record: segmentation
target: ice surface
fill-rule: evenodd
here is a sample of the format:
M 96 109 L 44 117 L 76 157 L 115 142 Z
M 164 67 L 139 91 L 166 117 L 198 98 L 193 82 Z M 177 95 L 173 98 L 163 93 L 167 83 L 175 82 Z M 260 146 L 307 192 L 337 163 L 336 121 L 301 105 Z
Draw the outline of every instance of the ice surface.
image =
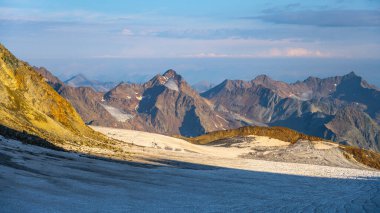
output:
M 329 178 L 311 177 L 217 167 L 205 166 L 177 161 L 161 161 L 165 166 L 156 166 L 141 164 L 136 164 L 125 161 L 120 163 L 85 157 L 77 154 L 53 151 L 29 145 L 25 145 L 18 142 L 5 140 L 0 138 L 0 205 L 2 213 L 11 212 L 274 212 L 365 212 L 379 212 L 380 204 L 380 184 L 379 177 L 364 176 L 357 179 L 353 178 Z
M 124 122 L 128 120 L 133 118 L 133 115 L 126 113 L 117 108 L 110 106 L 109 106 L 102 104 L 103 107 L 116 119 L 121 122 Z
M 177 83 L 172 79 L 169 79 L 164 85 L 169 89 L 176 91 L 180 91 L 179 90 Z

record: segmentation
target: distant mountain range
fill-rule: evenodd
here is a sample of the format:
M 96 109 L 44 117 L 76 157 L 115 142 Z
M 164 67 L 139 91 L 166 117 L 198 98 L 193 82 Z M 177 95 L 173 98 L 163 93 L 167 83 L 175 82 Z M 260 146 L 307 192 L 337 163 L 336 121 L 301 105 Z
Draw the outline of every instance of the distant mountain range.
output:
M 226 80 L 200 94 L 172 69 L 161 75 L 157 75 L 143 84 L 119 83 L 111 88 L 111 84 L 105 84 L 89 80 L 80 74 L 64 83 L 44 68 L 32 67 L 16 58 L 4 47 L 0 45 L 2 66 L 0 92 L 4 98 L 0 102 L 0 124 L 11 128 L 54 140 L 80 140 L 78 135 L 85 135 L 89 138 L 98 137 L 83 123 L 112 127 L 140 130 L 165 134 L 192 137 L 217 130 L 231 129 L 243 126 L 284 126 L 306 134 L 316 136 L 359 147 L 380 151 L 380 90 L 352 72 L 346 75 L 321 79 L 313 77 L 290 84 L 274 80 L 267 76 L 261 75 L 250 81 L 236 80 Z
M 117 85 L 117 83 L 113 82 L 103 82 L 92 80 L 87 79 L 84 75 L 80 74 L 78 74 L 63 82 L 66 84 L 66 85 L 74 87 L 90 87 L 97 91 L 101 92 L 105 92 L 108 91 Z
M 143 84 L 121 83 L 106 92 L 96 91 L 93 87 L 69 86 L 63 82 L 59 82 L 49 73 L 37 69 L 61 95 L 70 101 L 85 121 L 89 124 L 148 131 L 171 135 L 196 136 L 212 131 L 235 128 L 248 125 L 269 126 L 282 126 L 291 128 L 303 133 L 369 149 L 380 151 L 380 92 L 378 88 L 369 84 L 353 72 L 343 76 L 338 76 L 321 79 L 314 77 L 310 77 L 305 80 L 290 84 L 280 81 L 276 81 L 265 75 L 261 75 L 250 81 L 236 80 L 227 80 L 201 93 L 194 89 L 179 75 L 173 70 L 169 70 L 162 75 L 157 75 L 150 80 Z M 207 85 L 206 82 L 198 85 Z
M 307 134 L 313 135 L 370 149 L 379 150 L 380 146 L 379 118 L 380 110 L 380 91 L 375 87 L 370 85 L 360 77 L 353 72 L 343 76 L 332 77 L 323 79 L 313 77 L 309 77 L 304 81 L 291 84 L 272 80 L 267 76 L 259 76 L 253 80 L 248 82 L 244 81 L 236 81 L 226 80 L 212 89 L 201 94 L 205 98 L 211 101 L 214 105 L 216 110 L 237 114 L 243 117 L 247 125 L 258 122 L 271 126 L 285 126 Z
M 200 81 L 192 85 L 193 89 L 194 89 L 198 92 L 201 93 L 206 91 L 214 87 L 216 85 L 207 81 Z

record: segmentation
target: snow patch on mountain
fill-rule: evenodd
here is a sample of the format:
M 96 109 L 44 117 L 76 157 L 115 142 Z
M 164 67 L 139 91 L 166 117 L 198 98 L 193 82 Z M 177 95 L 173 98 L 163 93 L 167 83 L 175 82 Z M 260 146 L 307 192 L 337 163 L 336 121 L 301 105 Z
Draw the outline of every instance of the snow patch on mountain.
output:
M 124 122 L 128 120 L 133 118 L 134 116 L 130 114 L 126 113 L 119 109 L 111 106 L 109 106 L 102 104 L 102 105 L 114 118 L 120 122 Z
M 179 88 L 177 84 L 173 79 L 169 79 L 164 85 L 166 87 L 171 90 L 177 91 L 178 93 L 179 89 Z

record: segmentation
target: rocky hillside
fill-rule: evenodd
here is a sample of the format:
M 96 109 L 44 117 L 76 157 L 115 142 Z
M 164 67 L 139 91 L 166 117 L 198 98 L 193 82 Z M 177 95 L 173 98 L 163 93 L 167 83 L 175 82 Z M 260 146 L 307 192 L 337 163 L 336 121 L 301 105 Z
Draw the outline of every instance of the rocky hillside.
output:
M 88 145 L 95 146 L 107 142 L 107 139 L 86 126 L 81 118 L 69 102 L 59 95 L 46 81 L 51 81 L 53 86 L 60 82 L 56 78 L 45 78 L 39 74 L 30 66 L 26 63 L 19 60 L 7 50 L 4 46 L 0 45 L 0 94 L 2 98 L 0 100 L 0 124 L 5 132 L 13 131 L 17 131 L 24 135 L 30 134 L 30 138 L 37 137 L 46 140 L 55 145 L 64 147 L 71 146 Z M 56 79 L 56 83 L 51 80 Z M 58 86 L 53 88 L 59 89 Z
M 43 76 L 45 81 L 52 87 L 56 90 L 58 91 L 63 85 L 64 87 L 64 83 L 59 79 L 47 70 L 46 68 L 42 67 L 33 67 L 33 68 L 35 71 Z
M 328 122 L 325 126 L 333 133 L 331 137 L 337 141 L 343 141 L 349 144 L 353 144 L 357 146 L 379 151 L 380 143 L 380 128 L 378 124 L 367 114 L 360 110 L 355 107 L 348 106 L 338 110 L 338 111 L 332 120 Z

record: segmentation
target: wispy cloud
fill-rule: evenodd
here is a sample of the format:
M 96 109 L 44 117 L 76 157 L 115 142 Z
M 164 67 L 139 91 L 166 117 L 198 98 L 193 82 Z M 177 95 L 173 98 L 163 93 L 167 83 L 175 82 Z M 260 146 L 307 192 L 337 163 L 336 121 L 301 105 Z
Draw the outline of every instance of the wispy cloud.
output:
M 18 8 L 0 7 L 0 20 L 7 20 L 28 21 L 32 21 L 34 22 L 39 21 L 43 22 L 50 21 L 48 22 L 57 21 L 61 22 L 68 21 L 80 21 L 84 22 L 87 21 L 100 20 L 104 19 L 109 16 L 101 13 L 82 10 L 66 11 L 56 11 L 52 12 L 36 9 L 26 8 L 28 9 Z
M 125 36 L 133 36 L 134 35 L 133 31 L 127 28 L 124 28 L 121 33 Z
M 275 48 L 271 48 L 273 49 L 262 51 L 260 51 L 256 53 L 250 54 L 235 54 L 213 53 L 200 53 L 196 54 L 186 55 L 183 57 L 194 58 L 285 58 L 310 58 L 308 57 L 319 58 L 328 57 L 333 56 L 329 53 L 326 53 L 319 50 L 310 50 L 303 48 L 287 48 L 283 49 Z
M 258 16 L 250 17 L 246 18 L 259 19 L 268 22 L 279 24 L 309 25 L 313 26 L 328 27 L 380 27 L 380 10 L 322 10 L 320 11 L 290 11 L 292 12 L 285 11 L 270 13 Z
M 19 51 L 26 54 L 32 52 L 32 57 L 84 57 L 119 58 L 168 58 L 172 57 L 205 58 L 301 58 L 313 57 L 317 58 L 350 57 L 372 58 L 379 57 L 379 10 L 306 10 L 303 3 L 281 4 L 275 11 L 255 9 L 256 16 L 243 19 L 236 17 L 238 12 L 228 16 L 214 17 L 191 15 L 184 16 L 177 13 L 163 13 L 140 11 L 114 13 L 100 9 L 91 11 L 82 9 L 72 10 L 52 10 L 0 7 L 0 39 L 17 47 Z M 354 26 L 368 26 L 358 30 Z M 225 12 L 229 12 L 231 8 L 224 8 Z M 240 9 L 246 12 L 245 8 Z
M 279 51 L 280 55 L 283 55 L 289 57 L 327 57 L 331 55 L 327 53 L 322 53 L 321 51 L 317 50 L 310 50 L 303 48 L 290 48 L 283 51 Z

